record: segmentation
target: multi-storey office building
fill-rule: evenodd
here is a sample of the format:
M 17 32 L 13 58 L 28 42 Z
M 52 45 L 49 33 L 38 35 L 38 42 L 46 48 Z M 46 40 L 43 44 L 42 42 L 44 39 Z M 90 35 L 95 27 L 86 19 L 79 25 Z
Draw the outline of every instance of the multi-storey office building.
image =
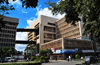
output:
M 30 32 L 28 35 L 28 40 L 31 40 L 29 41 L 34 40 L 38 42 L 36 43 L 40 43 L 40 49 L 55 48 L 55 52 L 59 50 L 69 51 L 69 49 L 71 50 L 75 50 L 75 48 L 79 49 L 80 50 L 85 50 L 94 52 L 93 51 L 93 46 L 91 42 L 86 40 L 82 40 L 86 38 L 82 35 L 83 29 L 82 31 L 82 27 L 83 23 L 79 22 L 76 23 L 76 26 L 74 26 L 65 22 L 65 18 L 63 18 L 59 20 L 57 20 L 57 19 L 45 16 L 41 15 L 43 16 L 41 16 L 28 28 L 37 28 L 39 31 L 38 35 L 36 34 L 35 36 L 35 33 Z
M 2 19 L 3 25 L 0 30 L 0 48 L 6 47 L 6 46 L 10 47 L 14 47 L 15 45 L 15 40 L 17 27 L 18 23 L 18 19 L 9 17 L 3 17 L 3 21 Z
M 28 40 L 31 41 L 37 41 L 37 43 L 44 44 L 45 43 L 53 40 L 56 39 L 56 27 L 55 23 L 57 19 L 54 18 L 41 15 L 42 16 L 38 16 L 40 17 L 28 28 L 38 29 L 39 31 L 37 33 L 31 32 L 28 33 Z
M 85 39 L 86 40 L 87 39 L 88 41 L 88 38 L 82 35 L 84 30 L 83 31 L 83 27 L 81 26 L 83 26 L 83 22 L 78 21 L 80 22 L 76 22 L 76 25 L 75 26 L 67 23 L 66 21 L 65 23 L 65 18 L 63 18 L 59 20 L 56 22 L 56 30 L 57 28 L 56 35 L 57 33 L 56 38 L 65 38 L 63 37 L 74 39 Z
M 63 38 L 67 37 L 65 38 L 75 39 L 88 40 L 89 42 L 89 38 L 83 35 L 84 29 L 83 30 L 83 25 L 84 23 L 82 21 L 76 22 L 76 26 L 69 24 L 65 21 L 65 18 L 63 18 L 59 20 L 56 22 L 56 31 L 57 29 L 56 33 L 56 35 L 57 33 L 56 38 Z M 94 49 L 98 50 L 99 52 L 100 50 L 100 44 L 96 43 L 94 45 Z

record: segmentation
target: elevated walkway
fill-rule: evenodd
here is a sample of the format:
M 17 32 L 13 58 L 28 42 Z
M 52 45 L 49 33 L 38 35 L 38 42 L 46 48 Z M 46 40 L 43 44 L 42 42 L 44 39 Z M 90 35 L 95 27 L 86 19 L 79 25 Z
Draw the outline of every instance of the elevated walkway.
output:
M 34 41 L 28 41 L 16 40 L 16 44 L 36 44 L 36 42 Z
M 37 32 L 39 30 L 37 29 L 27 29 L 19 28 L 18 27 L 17 32 Z

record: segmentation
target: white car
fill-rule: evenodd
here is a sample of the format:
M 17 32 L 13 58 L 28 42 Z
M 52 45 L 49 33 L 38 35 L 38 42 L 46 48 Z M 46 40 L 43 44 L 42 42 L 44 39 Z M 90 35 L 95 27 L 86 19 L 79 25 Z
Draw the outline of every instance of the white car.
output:
M 12 57 L 7 57 L 4 59 L 8 62 L 15 62 L 17 60 L 10 58 Z
M 8 59 L 8 62 L 15 62 L 15 59 Z

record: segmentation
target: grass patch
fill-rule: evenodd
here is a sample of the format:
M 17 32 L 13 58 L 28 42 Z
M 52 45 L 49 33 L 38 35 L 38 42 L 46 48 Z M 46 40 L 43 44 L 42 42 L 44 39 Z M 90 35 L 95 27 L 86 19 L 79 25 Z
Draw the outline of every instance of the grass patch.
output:
M 42 64 L 38 61 L 31 61 L 27 62 L 17 62 L 5 63 L 0 64 L 1 65 L 40 65 Z

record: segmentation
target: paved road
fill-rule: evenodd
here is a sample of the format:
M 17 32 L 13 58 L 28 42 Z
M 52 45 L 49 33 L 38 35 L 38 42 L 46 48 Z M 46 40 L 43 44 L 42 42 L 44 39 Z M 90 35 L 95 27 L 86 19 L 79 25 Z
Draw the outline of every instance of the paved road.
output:
M 52 61 L 48 63 L 42 63 L 42 65 L 73 65 L 82 63 L 82 61 L 69 61 L 71 62 L 65 61 Z

